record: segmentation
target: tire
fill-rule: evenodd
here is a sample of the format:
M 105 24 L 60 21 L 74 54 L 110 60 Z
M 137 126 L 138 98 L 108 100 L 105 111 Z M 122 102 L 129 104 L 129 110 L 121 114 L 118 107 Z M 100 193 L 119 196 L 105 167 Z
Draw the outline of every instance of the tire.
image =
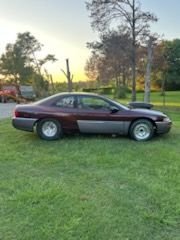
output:
M 153 137 L 154 133 L 154 127 L 152 123 L 148 120 L 144 119 L 141 119 L 136 121 L 131 125 L 130 130 L 130 134 L 131 138 L 137 141 L 145 141 L 149 140 Z
M 60 124 L 57 120 L 53 119 L 44 119 L 37 123 L 36 130 L 38 135 L 41 139 L 50 141 L 52 140 L 56 140 L 62 137 L 62 129 Z

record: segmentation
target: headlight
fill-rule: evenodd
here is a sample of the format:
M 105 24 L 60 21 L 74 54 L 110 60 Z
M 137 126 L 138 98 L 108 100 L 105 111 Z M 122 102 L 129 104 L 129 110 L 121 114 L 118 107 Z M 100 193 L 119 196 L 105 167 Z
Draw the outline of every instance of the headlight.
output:
M 163 120 L 165 122 L 171 122 L 170 118 L 168 117 L 164 117 Z

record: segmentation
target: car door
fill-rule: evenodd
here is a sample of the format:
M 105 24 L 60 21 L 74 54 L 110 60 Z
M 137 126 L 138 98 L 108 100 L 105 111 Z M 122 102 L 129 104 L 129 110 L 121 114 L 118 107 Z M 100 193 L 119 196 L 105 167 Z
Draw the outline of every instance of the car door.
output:
M 53 112 L 55 112 L 55 116 L 57 117 L 60 122 L 62 126 L 63 130 L 68 131 L 78 130 L 77 122 L 76 118 L 77 112 L 77 100 L 76 96 L 69 94 L 71 95 L 66 95 L 62 96 L 56 100 L 53 104 Z
M 80 132 L 85 133 L 119 133 L 119 134 L 123 133 L 124 123 L 121 119 L 121 114 L 118 113 L 120 112 L 113 113 L 111 110 L 114 106 L 110 103 L 102 98 L 94 96 L 78 96 L 77 101 L 77 113 L 76 118 L 79 129 Z

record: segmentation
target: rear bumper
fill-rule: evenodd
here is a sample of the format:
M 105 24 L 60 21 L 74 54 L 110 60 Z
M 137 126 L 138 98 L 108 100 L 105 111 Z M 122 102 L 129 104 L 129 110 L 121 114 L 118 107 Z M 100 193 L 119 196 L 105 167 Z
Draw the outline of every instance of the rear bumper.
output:
M 170 131 L 172 124 L 172 122 L 170 121 L 168 122 L 156 122 L 157 129 L 157 133 L 160 134 L 168 133 Z
M 35 123 L 38 119 L 26 118 L 18 118 L 14 117 L 12 120 L 12 125 L 17 129 L 26 131 L 33 132 L 34 125 Z

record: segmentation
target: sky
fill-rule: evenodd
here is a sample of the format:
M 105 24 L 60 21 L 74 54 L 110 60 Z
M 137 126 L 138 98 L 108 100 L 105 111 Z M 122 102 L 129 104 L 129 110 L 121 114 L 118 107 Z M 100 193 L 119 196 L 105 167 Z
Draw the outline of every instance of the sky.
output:
M 86 47 L 86 43 L 97 40 L 98 36 L 91 28 L 89 14 L 86 9 L 85 4 L 85 0 L 6 0 L 0 0 L 0 56 L 5 50 L 6 43 L 14 43 L 19 32 L 30 31 L 35 38 L 44 45 L 42 53 L 42 57 L 48 54 L 54 54 L 58 60 L 56 63 L 48 65 L 48 69 L 53 75 L 56 81 L 65 81 L 65 77 L 60 69 L 66 70 L 65 59 L 69 58 L 71 71 L 74 76 L 75 81 L 85 80 L 84 69 L 85 62 L 90 55 L 90 51 Z M 158 18 L 158 22 L 152 25 L 152 31 L 161 35 L 163 39 L 169 39 L 180 38 L 180 16 L 179 12 L 180 6 L 180 0 L 141 0 L 142 9 L 155 13 Z

